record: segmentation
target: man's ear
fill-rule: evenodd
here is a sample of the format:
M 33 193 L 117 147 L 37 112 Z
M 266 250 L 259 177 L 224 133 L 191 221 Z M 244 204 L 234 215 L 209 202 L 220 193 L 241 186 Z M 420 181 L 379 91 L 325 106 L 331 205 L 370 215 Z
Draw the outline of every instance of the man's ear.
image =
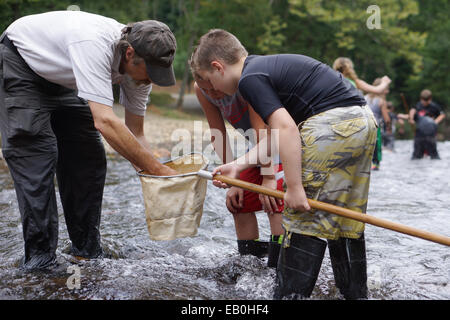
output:
M 129 46 L 126 51 L 125 56 L 126 62 L 130 61 L 134 56 L 135 52 L 134 48 L 130 46 Z
M 223 73 L 224 67 L 224 66 L 220 61 L 214 60 L 211 63 L 211 65 L 212 69 L 217 71 L 221 73 Z

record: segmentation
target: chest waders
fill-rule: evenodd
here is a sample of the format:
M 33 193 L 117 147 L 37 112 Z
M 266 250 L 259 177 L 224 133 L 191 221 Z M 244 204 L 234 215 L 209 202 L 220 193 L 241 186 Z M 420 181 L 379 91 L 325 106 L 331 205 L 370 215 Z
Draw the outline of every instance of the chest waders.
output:
M 370 167 L 376 139 L 376 123 L 372 113 L 367 106 L 357 106 L 353 107 L 336 108 L 309 118 L 299 127 L 302 140 L 302 181 L 307 198 L 334 204 L 354 210 L 365 212 L 370 179 Z M 336 284 L 346 299 L 363 299 L 367 297 L 367 285 L 366 256 L 364 236 L 364 224 L 355 220 L 341 217 L 322 211 L 313 209 L 309 212 L 300 212 L 288 208 L 283 211 L 285 232 L 277 268 L 277 281 L 274 296 L 277 300 L 294 294 L 305 299 L 311 295 L 318 276 L 327 244 Z
M 431 117 L 427 116 L 419 116 L 416 122 L 416 129 L 414 141 L 414 148 L 413 152 L 412 159 L 421 159 L 425 154 L 429 155 L 431 159 L 440 159 L 437 149 L 436 137 L 437 131 L 437 125 Z
M 274 293 L 274 299 L 281 299 L 285 297 L 298 298 L 307 298 L 311 296 L 320 271 L 321 266 L 327 245 L 328 244 L 329 251 L 335 282 L 341 293 L 345 299 L 367 299 L 367 273 L 366 256 L 364 236 L 359 239 L 340 238 L 337 240 L 331 240 L 325 241 L 316 237 L 302 235 L 295 233 L 287 233 L 282 244 L 277 269 L 277 282 Z
M 19 54 L 10 40 L 2 35 L 0 46 L 0 122 L 3 153 L 14 182 L 22 223 L 24 243 L 24 256 L 21 266 L 25 270 L 47 268 L 55 263 L 58 238 L 58 216 L 54 180 L 55 173 L 71 245 L 71 254 L 87 258 L 96 258 L 102 254 L 99 230 L 102 198 L 106 172 L 106 160 L 104 148 L 99 133 L 95 127 L 90 109 L 86 101 L 78 97 L 75 91 L 50 82 L 34 73 Z

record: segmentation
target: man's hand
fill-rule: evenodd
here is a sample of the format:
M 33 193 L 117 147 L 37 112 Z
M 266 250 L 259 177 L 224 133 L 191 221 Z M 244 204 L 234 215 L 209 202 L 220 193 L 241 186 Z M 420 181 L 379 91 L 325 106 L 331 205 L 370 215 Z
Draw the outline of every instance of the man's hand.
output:
M 89 101 L 89 104 L 96 128 L 111 146 L 111 147 L 128 160 L 136 167 L 142 169 L 149 174 L 164 175 L 172 175 L 177 174 L 175 170 L 169 168 L 162 164 L 153 157 L 151 152 L 144 147 L 133 134 L 123 121 L 120 120 L 114 113 L 111 107 L 95 102 Z
M 165 165 L 161 165 L 163 166 L 155 173 L 155 175 L 162 176 L 171 176 L 179 174 L 177 171 Z

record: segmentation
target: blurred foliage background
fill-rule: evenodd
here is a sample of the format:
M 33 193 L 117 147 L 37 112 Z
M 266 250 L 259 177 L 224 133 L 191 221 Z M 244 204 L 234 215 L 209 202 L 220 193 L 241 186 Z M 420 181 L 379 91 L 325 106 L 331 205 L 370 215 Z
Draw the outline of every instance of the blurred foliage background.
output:
M 419 99 L 420 90 L 427 88 L 433 91 L 433 100 L 442 106 L 447 112 L 446 122 L 439 129 L 442 136 L 450 140 L 450 120 L 449 107 L 450 69 L 448 56 L 450 28 L 450 0 L 380 0 L 374 1 L 358 0 L 325 1 L 321 0 L 116 0 L 0 0 L 0 27 L 2 31 L 15 20 L 26 15 L 55 10 L 66 10 L 70 6 L 77 6 L 84 11 L 111 17 L 123 23 L 149 19 L 161 20 L 170 26 L 176 36 L 178 48 L 174 65 L 180 86 L 181 97 L 192 80 L 187 61 L 199 37 L 211 28 L 223 28 L 235 34 L 251 54 L 295 53 L 307 55 L 331 65 L 337 57 L 346 56 L 353 60 L 358 77 L 370 83 L 377 77 L 388 75 L 392 80 L 388 100 L 393 102 L 397 112 L 406 112 L 400 96 L 403 92 L 409 107 L 413 106 Z M 380 10 L 380 29 L 368 29 L 367 22 L 373 13 L 367 8 L 375 3 Z

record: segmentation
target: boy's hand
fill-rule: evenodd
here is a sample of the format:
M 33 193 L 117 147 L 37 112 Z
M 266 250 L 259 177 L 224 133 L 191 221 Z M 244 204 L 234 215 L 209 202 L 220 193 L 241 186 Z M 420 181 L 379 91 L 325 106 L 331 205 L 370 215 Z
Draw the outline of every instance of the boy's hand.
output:
M 240 170 L 238 165 L 234 162 L 230 162 L 230 163 L 219 166 L 214 169 L 212 173 L 213 176 L 217 174 L 225 175 L 226 176 L 237 179 L 239 176 Z M 216 180 L 213 179 L 213 185 L 220 188 L 229 188 L 231 187 L 227 184 L 220 181 Z
M 284 197 L 284 200 L 285 206 L 293 209 L 297 211 L 304 212 L 312 210 L 307 200 L 306 194 L 302 185 L 299 187 L 288 187 Z
M 279 207 L 283 205 L 283 203 L 281 199 L 275 199 L 275 198 L 260 194 L 259 199 L 262 205 L 264 211 L 271 214 L 280 212 Z M 263 176 L 262 186 L 275 190 L 277 189 L 277 182 L 274 176 L 265 176 L 267 175 Z
M 240 188 L 235 187 L 231 187 L 226 196 L 226 205 L 229 211 L 234 214 L 238 212 L 239 209 L 243 208 L 244 196 L 244 190 Z

